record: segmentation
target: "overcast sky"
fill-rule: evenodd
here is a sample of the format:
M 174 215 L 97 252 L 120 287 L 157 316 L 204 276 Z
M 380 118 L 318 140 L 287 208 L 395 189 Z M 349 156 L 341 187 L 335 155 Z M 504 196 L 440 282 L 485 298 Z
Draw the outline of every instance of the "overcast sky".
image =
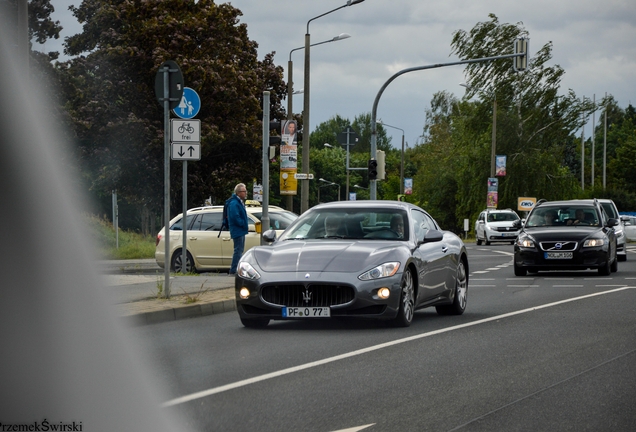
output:
M 553 64 L 559 64 L 566 72 L 560 88 L 563 95 L 570 88 L 579 96 L 602 98 L 606 92 L 614 96 L 621 107 L 636 103 L 636 7 L 633 0 L 537 0 L 522 2 L 503 0 L 367 0 L 359 4 L 344 8 L 310 22 L 311 44 L 324 41 L 342 33 L 350 34 L 351 38 L 311 48 L 311 129 L 337 114 L 352 121 L 356 115 L 371 112 L 374 100 L 383 84 L 395 73 L 406 68 L 458 61 L 456 57 L 450 55 L 453 32 L 460 29 L 470 31 L 478 22 L 489 21 L 488 14 L 494 13 L 501 23 L 523 23 L 530 35 L 530 51 L 532 55 L 547 42 L 553 42 Z M 242 22 L 247 23 L 249 36 L 259 44 L 259 58 L 272 51 L 276 51 L 275 62 L 284 68 L 287 82 L 287 63 L 292 49 L 303 46 L 308 20 L 345 4 L 346 0 L 236 0 L 229 2 L 243 12 Z M 461 98 L 465 89 L 458 84 L 464 81 L 462 65 L 409 73 L 398 78 L 384 91 L 378 106 L 377 117 L 388 124 L 405 130 L 405 141 L 412 146 L 422 133 L 426 110 L 434 93 L 445 89 Z M 68 10 L 69 5 L 79 5 L 81 0 L 53 0 L 54 16 L 63 26 L 62 38 L 81 32 L 81 27 Z M 303 49 L 292 54 L 295 89 L 303 89 Z M 395 146 L 400 146 L 402 131 L 387 128 Z M 302 111 L 303 95 L 293 96 L 294 112 Z M 45 49 L 62 51 L 61 40 L 46 43 Z M 591 127 L 584 132 L 589 137 Z

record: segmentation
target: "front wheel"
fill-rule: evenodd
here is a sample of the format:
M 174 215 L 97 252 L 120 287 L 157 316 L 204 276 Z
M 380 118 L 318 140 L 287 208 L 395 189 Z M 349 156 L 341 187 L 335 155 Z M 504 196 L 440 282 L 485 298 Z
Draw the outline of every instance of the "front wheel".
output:
M 514 270 L 515 276 L 526 276 L 527 272 L 527 270 L 517 265 L 516 260 L 514 263 Z
M 468 278 L 466 272 L 464 262 L 460 260 L 457 270 L 454 298 L 452 305 L 436 306 L 436 310 L 439 315 L 462 315 L 466 309 L 467 301 Z
M 408 268 L 402 276 L 400 302 L 397 316 L 393 322 L 396 327 L 408 327 L 412 323 L 414 312 L 415 294 L 413 277 L 411 272 Z

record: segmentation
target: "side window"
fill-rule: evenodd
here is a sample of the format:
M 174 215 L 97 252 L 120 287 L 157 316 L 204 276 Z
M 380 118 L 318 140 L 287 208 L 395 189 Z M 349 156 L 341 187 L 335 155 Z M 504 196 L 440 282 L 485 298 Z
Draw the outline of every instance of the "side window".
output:
M 182 223 L 183 219 L 178 219 L 170 228 L 170 230 L 181 231 L 183 230 L 183 227 Z M 196 217 L 200 215 L 196 215 L 189 214 L 191 215 L 187 215 L 187 217 L 186 221 L 188 229 L 192 229 L 191 227 L 193 219 L 198 218 Z
M 481 213 L 480 214 L 478 220 L 484 222 L 485 220 L 485 213 L 483 212 Z
M 213 213 L 205 213 L 202 215 L 200 227 L 198 229 L 201 231 L 218 231 L 221 229 L 222 221 L 222 212 L 215 212 Z
M 434 229 L 434 225 L 431 225 L 432 220 L 423 213 L 417 210 L 412 210 L 412 215 L 414 224 L 415 234 L 418 240 L 423 238 L 428 230 L 432 228 Z
M 426 220 L 429 226 L 429 229 L 433 229 L 440 230 L 440 229 L 435 222 L 429 215 L 425 214 L 425 222 Z

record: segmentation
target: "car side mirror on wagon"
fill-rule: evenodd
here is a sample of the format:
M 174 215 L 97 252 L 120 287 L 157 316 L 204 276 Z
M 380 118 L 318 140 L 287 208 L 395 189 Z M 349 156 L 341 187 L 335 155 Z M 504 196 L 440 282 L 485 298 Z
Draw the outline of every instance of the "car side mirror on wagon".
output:
M 518 220 L 513 221 L 512 225 L 513 227 L 518 229 L 519 228 L 522 226 L 522 220 L 520 219 L 516 219 Z
M 606 226 L 608 227 L 612 227 L 616 226 L 620 224 L 619 220 L 615 218 L 610 218 L 607 222 Z

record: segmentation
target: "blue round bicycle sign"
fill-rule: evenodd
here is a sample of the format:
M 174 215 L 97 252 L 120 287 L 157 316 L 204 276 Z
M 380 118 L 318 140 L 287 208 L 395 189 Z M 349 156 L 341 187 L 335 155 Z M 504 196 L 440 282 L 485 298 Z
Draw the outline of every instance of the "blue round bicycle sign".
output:
M 201 105 L 200 98 L 196 91 L 188 87 L 184 87 L 183 94 L 181 100 L 177 106 L 173 110 L 174 114 L 183 119 L 190 119 L 195 117 L 198 113 L 200 109 Z

